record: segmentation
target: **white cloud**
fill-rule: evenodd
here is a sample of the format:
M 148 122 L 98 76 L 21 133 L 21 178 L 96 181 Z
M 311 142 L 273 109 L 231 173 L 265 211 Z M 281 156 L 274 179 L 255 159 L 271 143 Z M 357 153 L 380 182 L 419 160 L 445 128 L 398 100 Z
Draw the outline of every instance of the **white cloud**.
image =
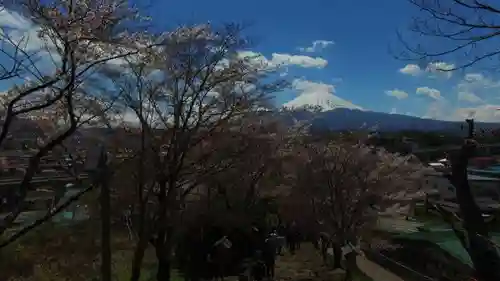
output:
M 0 15 L 0 20 L 2 24 L 3 27 L 13 28 L 14 29 L 18 29 L 25 28 L 32 25 L 32 23 L 26 19 L 16 12 L 10 11 L 2 7 L 1 6 Z
M 442 75 L 447 78 L 449 78 L 453 75 L 451 70 L 455 68 L 455 64 L 450 64 L 443 62 L 432 62 L 427 65 L 426 71 L 433 74 L 438 75 Z
M 492 79 L 480 73 L 466 73 L 456 86 L 458 100 L 467 102 L 476 103 L 480 103 L 488 100 L 488 96 L 491 96 L 492 92 L 492 89 L 496 89 L 500 87 L 500 82 Z
M 423 118 L 427 118 L 441 120 L 453 120 L 452 108 L 450 104 L 447 100 L 443 99 L 438 99 L 440 100 L 434 100 L 430 103 L 429 104 L 423 117 Z
M 129 125 L 134 125 L 138 126 L 140 123 L 139 118 L 138 118 L 136 113 L 133 111 L 129 109 L 128 109 L 121 113 L 122 119 L 121 121 Z
M 0 25 L 2 28 L 0 31 L 2 37 L 0 41 L 5 44 L 12 44 L 7 41 L 11 41 L 30 56 L 32 58 L 28 63 L 24 54 L 19 54 L 17 60 L 25 60 L 24 67 L 32 69 L 36 68 L 36 72 L 40 71 L 45 75 L 52 75 L 55 70 L 61 66 L 61 58 L 56 47 L 62 48 L 62 44 L 56 37 L 47 35 L 40 36 L 42 28 L 20 14 L 16 12 L 0 7 Z M 97 60 L 104 60 L 109 59 L 106 63 L 110 66 L 116 66 L 126 64 L 126 60 L 122 58 L 111 59 L 119 54 L 125 54 L 134 50 L 121 47 L 119 48 L 106 44 L 94 42 L 93 43 L 80 40 L 79 44 L 85 45 L 86 56 L 93 57 Z M 140 59 L 139 55 L 129 56 L 129 59 Z M 136 41 L 137 45 L 144 42 Z M 10 54 L 14 57 L 14 53 Z M 9 50 L 5 47 L 4 50 Z
M 395 97 L 395 98 L 399 99 L 399 100 L 408 98 L 409 94 L 404 91 L 397 89 L 393 89 L 395 90 L 389 90 L 385 91 L 385 94 L 389 96 Z
M 397 114 L 397 109 L 396 108 L 392 108 L 390 112 L 390 114 Z
M 464 76 L 464 80 L 467 82 L 474 82 L 483 81 L 485 79 L 483 75 L 480 73 L 469 73 Z
M 414 64 L 409 64 L 404 67 L 398 70 L 400 71 L 398 72 L 409 75 L 416 76 L 420 75 L 422 72 L 422 70 L 418 65 Z
M 333 41 L 323 40 L 315 40 L 317 41 L 313 41 L 312 46 L 308 47 L 303 47 L 299 48 L 300 51 L 309 53 L 318 52 L 334 44 L 334 42 Z
M 476 107 L 463 108 L 459 108 L 455 110 L 454 115 L 456 119 L 461 120 L 468 118 L 473 118 L 477 121 L 488 122 L 500 122 L 500 105 L 487 104 Z
M 457 100 L 462 102 L 475 103 L 480 104 L 476 106 L 458 106 L 448 103 L 443 99 L 430 104 L 426 114 L 429 117 L 443 120 L 462 121 L 467 118 L 473 118 L 478 121 L 489 122 L 500 122 L 500 112 L 498 109 L 500 105 L 489 103 L 487 98 L 483 98 L 478 94 L 486 95 L 490 94 L 492 89 L 496 89 L 500 87 L 500 82 L 487 77 L 480 73 L 467 73 L 459 82 L 456 87 L 457 93 Z
M 301 55 L 296 55 L 277 53 L 273 53 L 271 59 L 266 58 L 265 56 L 260 53 L 255 52 L 251 51 L 242 51 L 238 53 L 240 58 L 246 59 L 254 65 L 258 65 L 263 68 L 277 68 L 291 66 L 296 66 L 306 68 L 324 68 L 329 63 L 325 59 L 318 57 L 313 57 Z
M 432 62 L 427 65 L 425 69 L 422 69 L 419 65 L 413 64 L 408 64 L 399 70 L 400 73 L 413 76 L 417 76 L 426 73 L 430 76 L 427 77 L 436 77 L 437 75 L 442 76 L 449 78 L 452 76 L 452 71 L 448 71 L 455 68 L 456 65 L 443 62 Z
M 261 66 L 266 68 L 269 67 L 270 62 L 268 60 L 265 56 L 260 53 L 251 51 L 242 51 L 238 52 L 238 58 L 246 60 L 253 65 L 256 65 Z M 224 61 L 224 64 L 229 64 L 229 61 Z M 224 65 L 220 66 L 224 68 Z
M 0 26 L 8 27 L 8 36 L 15 42 L 22 42 L 22 47 L 25 51 L 30 52 L 41 50 L 50 50 L 54 48 L 53 43 L 49 40 L 45 40 L 37 35 L 41 29 L 29 20 L 17 13 L 3 9 L 0 12 Z M 280 53 L 273 53 L 271 58 L 269 59 L 259 53 L 248 51 L 240 52 L 240 57 L 251 57 L 252 63 L 258 63 L 265 67 L 273 68 L 291 66 L 295 66 L 307 68 L 324 68 L 328 64 L 327 60 L 320 57 L 313 57 L 302 55 L 296 55 Z M 60 60 L 56 53 L 44 51 L 40 56 L 42 60 L 37 63 L 44 66 L 44 68 L 49 68 L 52 72 L 60 62 Z M 331 41 L 319 40 L 312 45 L 318 48 L 328 46 Z M 122 65 L 127 63 L 124 59 L 114 59 L 107 62 L 110 65 Z M 93 45 L 92 48 L 97 49 L 94 51 L 105 53 L 105 46 L 101 46 Z M 221 67 L 223 67 L 224 61 L 221 61 Z M 126 52 L 131 50 L 121 50 L 119 51 Z
M 436 89 L 427 87 L 420 87 L 416 89 L 416 93 L 420 95 L 425 95 L 437 100 L 442 98 L 441 95 L 440 91 Z
M 500 81 L 495 81 L 490 78 L 484 76 L 483 74 L 479 73 L 467 73 L 463 78 L 458 84 L 457 87 L 459 91 L 473 91 L 477 90 L 486 89 L 496 88 L 500 87 Z
M 500 87 L 500 83 L 499 81 L 495 81 L 490 78 L 484 76 L 483 74 L 479 73 L 467 73 L 462 80 L 459 85 L 460 86 L 464 87 L 465 86 L 471 87 L 489 88 L 493 88 Z
M 458 107 L 458 108 L 448 101 L 444 99 L 439 99 L 441 100 L 436 100 L 430 103 L 423 117 L 424 118 L 428 118 L 440 120 L 453 121 L 462 121 L 467 118 L 473 118 L 477 121 L 484 122 L 500 122 L 500 105 L 492 104 L 485 104 L 473 107 Z
M 44 75 L 46 71 L 51 72 L 55 69 L 54 63 L 55 64 L 59 63 L 59 57 L 53 55 L 48 51 L 54 49 L 54 42 L 46 38 L 40 38 L 39 35 L 41 28 L 28 19 L 16 12 L 0 7 L 0 25 L 2 28 L 0 31 L 2 43 L 7 45 L 14 44 L 23 51 L 27 53 L 36 64 L 37 69 L 41 71 Z M 27 60 L 21 53 L 14 53 L 15 49 L 10 50 L 4 47 L 4 51 L 9 52 L 10 58 L 5 55 L 6 60 L 2 62 L 6 68 L 10 68 L 10 63 L 14 63 L 14 60 Z M 25 62 L 25 68 L 33 68 L 30 64 Z M 50 66 L 48 71 L 44 66 Z
M 319 82 L 315 82 L 302 79 L 295 79 L 292 84 L 293 89 L 299 92 L 301 94 L 291 101 L 287 102 L 282 106 L 289 108 L 300 108 L 308 105 L 313 106 L 320 106 L 324 111 L 331 110 L 338 108 L 362 109 L 361 107 L 354 104 L 335 95 L 335 86 L 333 85 Z
M 302 67 L 307 68 L 325 68 L 328 62 L 325 59 L 318 57 L 313 58 L 308 56 L 273 53 L 272 58 L 270 62 L 274 65 L 279 65 L 284 66 L 293 65 Z
M 463 101 L 474 103 L 478 103 L 483 102 L 483 100 L 475 94 L 471 92 L 466 91 L 462 91 L 458 93 L 458 100 Z

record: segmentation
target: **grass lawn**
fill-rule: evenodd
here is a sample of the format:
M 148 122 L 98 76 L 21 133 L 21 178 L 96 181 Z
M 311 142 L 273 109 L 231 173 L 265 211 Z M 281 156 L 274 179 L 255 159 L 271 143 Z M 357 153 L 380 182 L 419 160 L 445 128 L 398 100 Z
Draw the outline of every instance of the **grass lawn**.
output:
M 5 248 L 0 251 L 0 281 L 6 281 L 94 281 L 100 275 L 100 249 L 99 232 L 85 227 L 69 227 L 48 225 L 43 226 L 22 238 L 17 242 Z M 113 281 L 122 281 L 129 280 L 133 252 L 135 243 L 130 241 L 127 234 L 114 231 L 112 238 L 112 254 L 113 262 L 112 267 Z M 153 280 L 156 270 L 156 258 L 152 249 L 148 249 L 145 254 L 141 276 L 141 281 Z M 181 280 L 179 276 L 174 272 L 172 281 Z

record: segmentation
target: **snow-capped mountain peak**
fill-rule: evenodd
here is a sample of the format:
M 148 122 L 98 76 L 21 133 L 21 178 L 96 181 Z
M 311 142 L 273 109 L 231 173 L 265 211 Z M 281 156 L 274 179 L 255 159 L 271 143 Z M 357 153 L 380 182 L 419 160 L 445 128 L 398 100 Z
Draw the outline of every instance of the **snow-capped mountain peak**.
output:
M 315 82 L 302 79 L 295 79 L 292 84 L 293 88 L 301 93 L 301 94 L 294 99 L 282 105 L 287 108 L 301 108 L 306 106 L 321 107 L 321 111 L 330 111 L 339 108 L 343 108 L 363 110 L 362 108 L 354 104 L 335 95 L 335 86 L 333 85 L 319 82 Z
M 337 96 L 330 92 L 324 91 L 317 92 L 305 92 L 300 95 L 294 99 L 282 105 L 288 108 L 300 108 L 306 106 L 317 106 L 321 107 L 321 111 L 328 111 L 333 110 L 339 108 L 343 108 L 363 110 L 362 108 L 352 103 Z

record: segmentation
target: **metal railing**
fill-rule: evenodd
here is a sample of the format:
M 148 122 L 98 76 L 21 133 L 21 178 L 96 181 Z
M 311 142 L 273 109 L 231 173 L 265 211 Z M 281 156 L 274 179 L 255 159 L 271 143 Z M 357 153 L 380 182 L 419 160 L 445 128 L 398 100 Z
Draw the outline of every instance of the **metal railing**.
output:
M 369 251 L 371 252 L 365 252 L 365 256 L 369 259 L 385 268 L 390 270 L 390 271 L 406 280 L 411 281 L 438 281 L 437 279 L 432 278 L 409 267 L 392 259 L 381 253 L 377 252 Z M 439 281 L 455 281 L 457 280 L 445 279 L 441 278 Z

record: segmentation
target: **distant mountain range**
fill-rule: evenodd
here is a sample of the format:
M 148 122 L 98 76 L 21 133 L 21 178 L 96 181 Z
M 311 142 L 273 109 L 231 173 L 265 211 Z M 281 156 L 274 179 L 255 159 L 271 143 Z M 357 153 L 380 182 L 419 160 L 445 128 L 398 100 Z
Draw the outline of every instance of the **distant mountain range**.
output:
M 312 130 L 331 130 L 335 131 L 346 130 L 371 129 L 384 132 L 407 130 L 424 131 L 429 132 L 438 131 L 455 134 L 465 134 L 467 130 L 462 130 L 462 124 L 465 128 L 465 120 L 458 122 L 454 122 L 420 118 L 412 116 L 369 111 L 358 106 L 349 101 L 336 96 L 334 89 L 308 89 L 307 84 L 302 90 L 304 92 L 292 100 L 283 104 L 282 106 L 289 109 L 293 108 L 298 109 L 306 107 L 311 107 L 317 109 L 314 114 L 305 110 L 294 110 L 293 117 L 300 120 L 306 119 L 313 120 L 312 125 Z M 500 124 L 496 123 L 486 123 L 476 122 L 476 129 L 482 130 L 500 129 Z
M 286 114 L 284 121 L 292 123 L 292 118 L 298 120 L 310 120 L 312 131 L 321 131 L 328 130 L 332 131 L 355 130 L 369 130 L 383 132 L 391 132 L 407 130 L 429 132 L 440 132 L 458 135 L 466 135 L 466 126 L 465 121 L 460 122 L 456 122 L 427 119 L 405 115 L 376 112 L 364 110 L 344 108 L 337 107 L 331 110 L 316 112 L 301 110 L 292 111 L 292 115 Z M 12 141 L 23 139 L 35 139 L 41 132 L 40 126 L 35 122 L 30 120 L 20 119 L 15 121 L 11 129 Z M 107 139 L 109 134 L 113 134 L 109 129 L 95 128 L 82 129 L 71 138 L 70 142 L 76 141 L 78 143 L 91 134 L 94 138 L 98 136 Z M 485 130 L 500 130 L 500 123 L 494 123 L 476 122 L 476 131 Z M 123 141 L 130 140 L 131 136 L 121 132 Z
M 312 113 L 303 110 L 292 113 L 294 118 L 300 120 L 312 119 L 312 130 L 330 130 L 334 131 L 363 129 L 380 131 L 381 132 L 389 132 L 405 130 L 411 130 L 431 132 L 437 131 L 455 134 L 465 134 L 465 121 L 461 122 L 442 121 L 431 119 L 427 119 L 411 116 L 385 113 L 354 109 L 344 108 L 336 108 L 331 110 Z M 476 122 L 476 130 L 493 130 L 500 129 L 500 123 L 492 123 Z

